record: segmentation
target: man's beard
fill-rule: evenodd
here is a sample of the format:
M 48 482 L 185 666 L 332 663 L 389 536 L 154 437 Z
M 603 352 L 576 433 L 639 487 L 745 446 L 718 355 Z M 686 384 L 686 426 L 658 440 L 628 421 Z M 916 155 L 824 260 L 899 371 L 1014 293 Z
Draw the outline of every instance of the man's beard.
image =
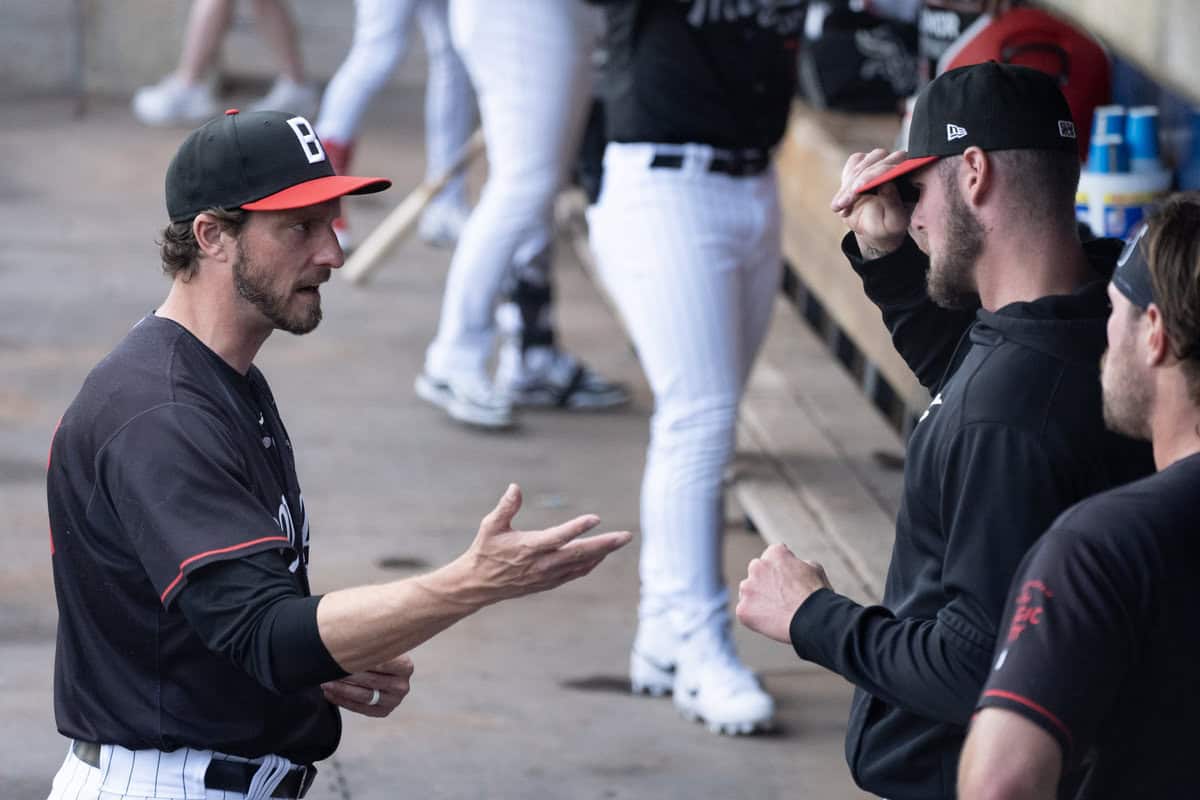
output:
M 939 306 L 952 309 L 965 309 L 978 305 L 979 299 L 975 274 L 977 262 L 983 249 L 985 233 L 983 226 L 963 199 L 952 173 L 944 178 L 944 190 L 947 202 L 943 251 L 932 256 L 927 279 L 928 296 Z
M 1150 440 L 1149 412 L 1154 398 L 1154 388 L 1149 376 L 1139 376 L 1132 367 L 1133 352 L 1115 352 L 1110 345 L 1100 360 L 1103 416 L 1106 427 L 1111 431 L 1140 440 Z
M 287 309 L 293 293 L 273 293 L 270 283 L 269 276 L 247 256 L 239 239 L 237 246 L 237 260 L 233 266 L 233 275 L 236 289 L 241 297 L 249 302 L 279 329 L 294 334 L 305 334 L 315 329 L 322 319 L 322 314 L 319 295 L 315 295 L 315 302 L 309 303 L 302 312 L 289 316 Z

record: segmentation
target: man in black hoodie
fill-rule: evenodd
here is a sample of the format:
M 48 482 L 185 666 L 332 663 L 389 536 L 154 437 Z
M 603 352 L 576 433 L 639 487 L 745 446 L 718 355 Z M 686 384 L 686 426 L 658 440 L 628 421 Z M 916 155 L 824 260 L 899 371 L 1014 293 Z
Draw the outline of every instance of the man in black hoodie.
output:
M 896 800 L 954 797 L 957 758 L 974 705 L 987 675 L 1010 580 L 1027 548 L 1071 503 L 1153 470 L 1149 450 L 1104 430 L 1097 362 L 1105 346 L 1106 283 L 1121 245 L 1107 240 L 1081 245 L 1074 220 L 1074 196 L 1079 170 L 1074 127 L 1067 104 L 1051 77 L 1027 68 L 987 62 L 947 72 L 924 89 L 914 109 L 909 152 L 851 155 L 832 205 L 852 228 L 842 246 L 871 299 L 879 306 L 899 352 L 934 397 L 908 444 L 904 494 L 882 606 L 863 607 L 831 590 L 821 568 L 775 545 L 750 564 L 736 613 L 744 625 L 794 647 L 798 655 L 837 672 L 856 685 L 845 751 L 854 779 L 865 789 Z

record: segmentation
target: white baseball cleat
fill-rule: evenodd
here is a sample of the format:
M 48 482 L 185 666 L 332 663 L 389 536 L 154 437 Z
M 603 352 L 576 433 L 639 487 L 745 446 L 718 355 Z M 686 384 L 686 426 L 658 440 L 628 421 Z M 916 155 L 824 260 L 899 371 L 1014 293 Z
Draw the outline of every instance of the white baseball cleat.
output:
M 630 684 L 633 693 L 660 697 L 671 693 L 674 685 L 677 657 L 682 640 L 668 620 L 665 613 L 641 619 L 630 655 Z
M 629 391 L 622 384 L 610 381 L 588 367 L 573 356 L 553 347 L 532 347 L 522 354 L 521 345 L 512 337 L 503 342 L 498 355 L 496 387 L 508 396 L 513 405 L 518 406 L 595 411 L 617 408 L 627 404 L 630 399 Z M 516 304 L 504 303 L 497 312 L 504 311 Z
M 209 85 L 205 83 L 192 85 L 184 83 L 173 74 L 167 76 L 157 84 L 140 88 L 134 94 L 131 104 L 134 115 L 143 124 L 153 126 L 191 125 L 204 122 L 218 114 L 218 105 Z
M 774 701 L 762 688 L 754 674 L 737 657 L 730 635 L 727 620 L 707 624 L 684 641 L 679 650 L 673 688 L 673 702 L 682 715 L 690 720 L 703 722 L 714 734 L 740 735 L 769 730 L 773 726 Z
M 514 424 L 511 404 L 506 397 L 496 391 L 484 376 L 439 378 L 423 371 L 415 380 L 414 389 L 419 397 L 442 408 L 454 419 L 465 424 L 491 429 L 511 428 Z

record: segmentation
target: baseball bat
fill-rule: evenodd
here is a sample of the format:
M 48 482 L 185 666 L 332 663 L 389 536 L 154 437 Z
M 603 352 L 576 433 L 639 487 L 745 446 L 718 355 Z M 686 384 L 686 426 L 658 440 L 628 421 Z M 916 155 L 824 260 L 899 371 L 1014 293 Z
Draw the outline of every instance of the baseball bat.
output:
M 452 164 L 441 174 L 434 178 L 423 182 L 407 195 L 358 246 L 347 259 L 340 271 L 343 277 L 355 284 L 364 283 L 369 275 L 381 266 L 387 254 L 413 231 L 423 211 L 448 182 L 464 169 L 485 150 L 482 129 L 477 129 L 460 150 Z

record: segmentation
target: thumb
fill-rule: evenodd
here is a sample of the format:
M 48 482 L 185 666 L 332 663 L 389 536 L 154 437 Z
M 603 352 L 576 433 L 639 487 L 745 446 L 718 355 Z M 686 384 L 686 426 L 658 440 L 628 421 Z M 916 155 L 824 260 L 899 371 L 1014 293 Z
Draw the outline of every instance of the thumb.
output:
M 510 484 L 496 506 L 483 520 L 480 527 L 480 533 L 495 534 L 509 530 L 513 519 L 521 507 L 522 497 L 519 485 L 515 484 Z

